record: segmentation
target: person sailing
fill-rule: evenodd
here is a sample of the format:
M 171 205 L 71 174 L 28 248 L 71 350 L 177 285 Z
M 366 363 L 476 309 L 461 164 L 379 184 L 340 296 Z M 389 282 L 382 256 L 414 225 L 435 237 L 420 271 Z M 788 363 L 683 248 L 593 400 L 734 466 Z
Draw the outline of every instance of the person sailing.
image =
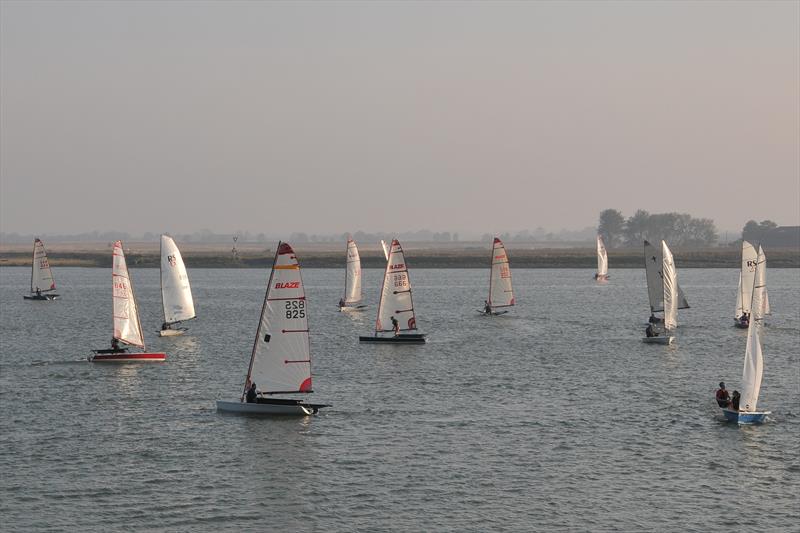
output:
M 649 323 L 646 329 L 646 337 L 650 338 L 651 337 L 656 337 L 658 336 L 658 332 L 654 327 L 652 323 Z
M 255 382 L 251 382 L 250 386 L 247 388 L 246 397 L 246 403 L 257 403 L 257 387 Z
M 720 382 L 717 390 L 715 394 L 716 400 L 719 406 L 723 408 L 729 407 L 731 405 L 731 401 L 730 396 L 728 392 L 725 387 L 725 382 Z
M 492 312 L 491 307 L 488 301 L 489 300 L 485 300 L 485 305 L 484 310 L 485 314 L 491 314 Z
M 395 336 L 399 336 L 399 324 L 397 320 L 396 320 L 394 316 L 391 316 L 390 319 L 392 324 L 392 328 Z

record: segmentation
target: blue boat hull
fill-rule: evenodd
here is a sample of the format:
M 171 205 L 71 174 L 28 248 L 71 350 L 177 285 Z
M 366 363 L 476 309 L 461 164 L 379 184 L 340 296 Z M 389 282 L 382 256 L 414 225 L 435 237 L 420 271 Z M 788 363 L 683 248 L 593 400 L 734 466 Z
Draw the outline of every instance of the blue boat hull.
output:
M 739 412 L 728 409 L 722 409 L 724 415 L 727 421 L 732 422 L 736 422 L 741 425 L 747 425 L 760 424 L 764 423 L 768 414 L 771 414 L 771 411 L 751 412 Z

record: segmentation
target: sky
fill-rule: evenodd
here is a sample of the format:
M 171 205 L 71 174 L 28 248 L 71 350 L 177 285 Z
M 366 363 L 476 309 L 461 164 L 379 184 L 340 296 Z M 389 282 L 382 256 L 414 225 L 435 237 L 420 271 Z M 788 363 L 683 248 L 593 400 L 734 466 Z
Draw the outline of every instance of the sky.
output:
M 719 230 L 740 230 L 748 219 L 772 219 L 780 225 L 800 225 L 800 2 L 190 2 L 22 2 L 0 1 L 0 232 L 45 234 L 113 230 L 139 234 L 146 232 L 245 231 L 268 234 L 434 230 L 478 234 L 538 228 L 580 228 L 596 225 L 601 210 L 614 207 L 628 217 L 641 208 L 653 213 L 678 212 L 714 220 Z

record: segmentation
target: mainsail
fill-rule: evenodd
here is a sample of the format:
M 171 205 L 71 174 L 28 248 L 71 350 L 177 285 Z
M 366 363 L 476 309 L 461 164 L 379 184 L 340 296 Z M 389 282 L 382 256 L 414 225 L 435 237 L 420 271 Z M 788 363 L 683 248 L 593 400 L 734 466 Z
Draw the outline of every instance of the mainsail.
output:
M 268 283 L 245 385 L 245 391 L 251 382 L 255 382 L 261 394 L 287 393 L 312 393 L 311 363 L 306 300 L 299 265 L 293 249 L 288 243 L 279 243 Z
M 597 277 L 599 278 L 607 276 L 608 270 L 608 262 L 606 248 L 602 236 L 598 234 L 597 237 Z
M 140 347 L 144 349 L 145 347 L 135 296 L 129 275 L 123 250 L 122 242 L 118 240 L 114 243 L 113 250 L 112 280 L 113 288 L 113 306 L 114 338 L 127 344 Z
M 31 292 L 34 293 L 37 291 L 44 292 L 55 290 L 56 287 L 43 243 L 39 238 L 35 238 L 34 244 L 31 281 Z
M 359 253 L 356 244 L 352 239 L 348 239 L 347 244 L 347 257 L 345 286 L 344 303 L 349 306 L 358 304 L 362 299 L 361 276 L 361 266 Z
M 662 249 L 663 263 L 662 267 L 663 279 L 664 326 L 667 332 L 674 331 L 677 326 L 678 292 L 677 275 L 672 254 L 665 242 L 662 239 Z
M 646 239 L 644 242 L 644 253 L 646 272 L 646 276 L 651 313 L 664 311 L 662 270 L 663 262 L 663 257 L 662 248 L 653 246 Z M 682 309 L 690 307 L 686 299 L 680 286 L 677 286 L 677 297 L 678 309 Z
M 753 290 L 751 295 L 753 313 L 748 328 L 748 335 L 742 375 L 742 389 L 740 401 L 740 411 L 749 412 L 756 410 L 763 374 L 763 356 L 760 338 L 760 329 L 763 316 L 764 293 L 766 286 L 765 276 L 766 260 L 763 250 L 759 247 Z
M 747 241 L 742 241 L 742 247 L 741 266 L 739 280 L 739 285 L 737 293 L 737 303 L 735 313 L 735 318 L 739 318 L 745 313 L 751 313 L 751 303 L 752 291 L 758 255 L 753 245 Z
M 393 331 L 392 322 L 392 316 L 399 324 L 399 331 L 409 331 L 417 329 L 412 297 L 410 280 L 402 248 L 398 240 L 394 239 L 391 244 L 386 268 L 383 283 L 375 328 L 375 333 Z
M 161 289 L 165 323 L 169 324 L 192 319 L 196 317 L 191 290 L 187 273 L 180 251 L 172 238 L 166 235 L 161 235 Z
M 502 242 L 499 238 L 495 238 L 493 244 L 488 303 L 491 308 L 509 307 L 515 305 L 515 300 L 512 288 L 509 262 L 505 248 Z

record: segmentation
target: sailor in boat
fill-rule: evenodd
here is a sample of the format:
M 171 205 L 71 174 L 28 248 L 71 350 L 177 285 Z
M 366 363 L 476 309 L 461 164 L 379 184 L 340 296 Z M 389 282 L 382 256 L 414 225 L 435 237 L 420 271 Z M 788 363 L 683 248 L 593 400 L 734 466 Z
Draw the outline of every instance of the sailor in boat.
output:
M 338 305 L 340 309 L 345 307 L 345 303 L 343 298 L 340 298 Z
M 488 301 L 489 300 L 485 300 L 485 304 L 484 311 L 486 314 L 491 314 L 491 307 Z
M 725 408 L 731 406 L 731 401 L 730 396 L 728 392 L 725 387 L 725 382 L 720 382 L 717 390 L 715 394 L 716 400 L 720 408 Z
M 651 315 L 649 319 L 649 322 L 652 324 L 656 324 L 664 321 L 660 318 L 651 313 Z
M 731 407 L 732 409 L 737 411 L 739 410 L 740 398 L 740 394 L 738 391 L 734 390 L 731 399 Z
M 649 323 L 646 329 L 646 337 L 650 338 L 651 337 L 656 337 L 660 334 L 659 333 L 654 327 L 653 323 Z
M 749 314 L 745 312 L 742 315 L 739 319 L 740 326 L 745 327 L 749 326 Z
M 257 403 L 257 387 L 255 382 L 251 382 L 246 394 L 246 403 Z
M 392 324 L 393 332 L 394 330 L 394 335 L 397 336 L 399 335 L 399 324 L 397 320 L 396 320 L 394 316 L 391 316 L 390 319 Z
M 41 291 L 39 287 L 36 287 L 35 294 L 36 292 L 36 298 L 41 297 Z

